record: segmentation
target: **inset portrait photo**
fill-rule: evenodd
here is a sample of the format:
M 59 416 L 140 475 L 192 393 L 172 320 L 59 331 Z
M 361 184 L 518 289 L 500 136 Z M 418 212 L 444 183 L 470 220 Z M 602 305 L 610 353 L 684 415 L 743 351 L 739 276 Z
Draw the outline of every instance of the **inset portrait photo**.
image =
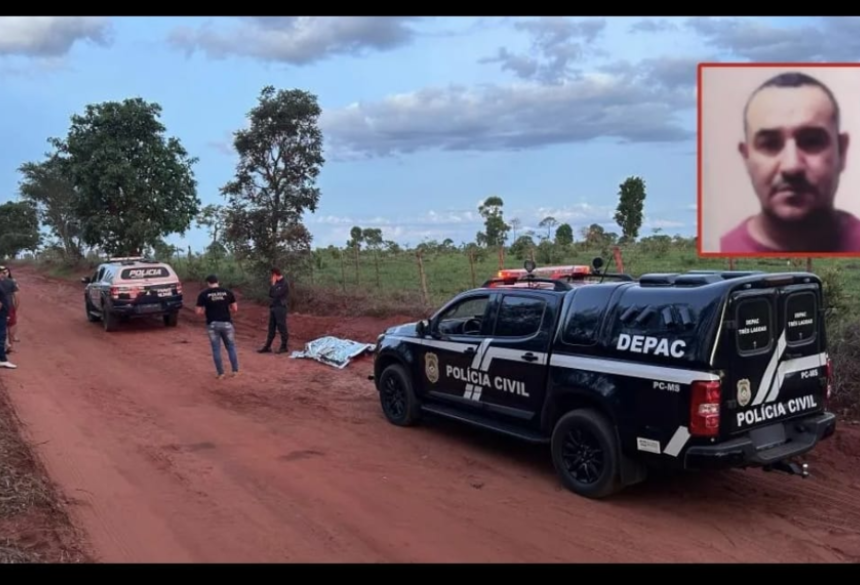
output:
M 749 257 L 754 256 L 860 256 L 860 143 L 860 91 L 860 64 L 784 64 L 716 63 L 699 65 L 699 253 L 703 256 Z

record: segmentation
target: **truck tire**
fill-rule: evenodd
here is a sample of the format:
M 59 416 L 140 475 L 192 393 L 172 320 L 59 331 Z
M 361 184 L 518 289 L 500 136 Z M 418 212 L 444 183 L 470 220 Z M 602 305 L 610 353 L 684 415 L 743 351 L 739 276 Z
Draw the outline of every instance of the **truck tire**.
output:
M 102 319 L 105 332 L 112 332 L 117 330 L 118 326 L 118 320 L 117 316 L 111 313 L 109 309 L 107 309 L 102 312 Z
M 100 319 L 92 313 L 94 309 L 91 304 L 88 298 L 85 297 L 85 308 L 86 316 L 89 322 L 95 322 Z
M 604 498 L 621 490 L 623 486 L 620 480 L 621 459 L 617 436 L 613 426 L 604 415 L 593 409 L 585 408 L 571 411 L 560 418 L 553 431 L 551 441 L 552 461 L 563 485 L 569 490 L 581 496 L 594 499 Z
M 414 391 L 412 383 L 405 368 L 398 364 L 393 364 L 386 367 L 379 378 L 378 387 L 381 407 L 386 418 L 390 423 L 399 426 L 412 426 L 417 423 L 420 418 L 420 405 Z

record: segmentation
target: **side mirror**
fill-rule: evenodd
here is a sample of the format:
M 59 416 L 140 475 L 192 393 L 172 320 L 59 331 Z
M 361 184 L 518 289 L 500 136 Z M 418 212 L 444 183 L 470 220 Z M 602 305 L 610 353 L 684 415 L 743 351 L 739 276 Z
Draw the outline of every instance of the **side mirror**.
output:
M 603 259 L 600 257 L 595 257 L 592 261 L 592 267 L 594 268 L 595 272 L 599 272 L 602 267 L 603 267 L 604 263 Z
M 92 281 L 91 280 L 89 276 L 86 276 L 81 278 L 81 282 L 85 284 L 88 284 Z
M 416 334 L 421 337 L 423 337 L 426 335 L 428 327 L 428 320 L 420 320 L 416 325 Z

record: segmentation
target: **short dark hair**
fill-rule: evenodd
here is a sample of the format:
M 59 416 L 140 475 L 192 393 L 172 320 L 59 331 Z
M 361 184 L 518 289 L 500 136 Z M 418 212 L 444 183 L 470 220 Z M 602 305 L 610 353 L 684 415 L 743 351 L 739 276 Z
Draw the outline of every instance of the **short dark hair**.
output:
M 278 276 L 281 276 L 282 274 L 280 269 L 276 267 L 273 267 L 271 270 L 271 274 Z
M 206 282 L 210 284 L 214 284 L 218 283 L 218 278 L 215 274 L 211 274 L 206 277 Z
M 831 102 L 834 108 L 834 114 L 833 119 L 838 131 L 840 123 L 840 109 L 837 101 L 831 90 L 821 81 L 807 74 L 799 72 L 786 72 L 777 75 L 767 80 L 754 90 L 749 97 L 745 105 L 743 113 L 744 129 L 744 134 L 748 130 L 747 119 L 749 106 L 754 97 L 762 90 L 769 87 L 782 88 L 796 88 L 804 86 L 810 86 L 817 87 L 825 93 Z

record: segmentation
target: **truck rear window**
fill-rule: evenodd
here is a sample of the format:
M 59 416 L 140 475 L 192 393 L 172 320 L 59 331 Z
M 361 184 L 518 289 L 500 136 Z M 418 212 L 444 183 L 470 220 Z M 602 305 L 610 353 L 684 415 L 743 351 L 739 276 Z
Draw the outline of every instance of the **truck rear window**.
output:
M 167 268 L 166 267 L 142 267 L 126 268 L 121 271 L 121 278 L 124 280 L 129 280 L 149 278 L 163 278 L 171 276 Z
M 816 315 L 817 305 L 815 295 L 810 292 L 793 293 L 786 301 L 786 341 L 790 344 L 806 343 L 814 338 L 816 329 Z
M 757 299 L 744 299 L 737 306 L 737 340 L 738 348 L 741 353 L 757 353 L 769 349 L 772 341 L 772 312 L 770 302 L 762 297 Z

